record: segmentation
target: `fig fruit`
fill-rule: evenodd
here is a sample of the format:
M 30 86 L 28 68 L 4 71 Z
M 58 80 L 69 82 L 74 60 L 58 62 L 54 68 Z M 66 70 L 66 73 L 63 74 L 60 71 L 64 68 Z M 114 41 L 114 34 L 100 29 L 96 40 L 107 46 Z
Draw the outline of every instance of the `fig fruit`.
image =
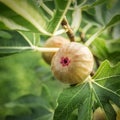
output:
M 96 109 L 93 115 L 93 120 L 106 120 L 106 117 L 104 112 L 100 107 Z
M 105 113 L 102 108 L 98 107 L 95 111 L 93 115 L 93 120 L 106 120 L 106 116 Z M 120 120 L 120 107 L 119 109 L 116 105 L 112 105 L 116 113 L 116 120 Z
M 59 48 L 63 45 L 70 42 L 69 40 L 61 36 L 54 36 L 50 38 L 46 41 L 46 42 L 44 46 L 44 47 L 48 47 Z M 52 57 L 54 56 L 55 52 L 46 52 L 42 53 L 42 55 L 43 59 L 47 62 L 45 63 L 51 64 Z
M 92 53 L 91 52 L 89 49 L 89 48 L 82 44 L 74 42 L 70 42 L 70 43 L 63 45 L 56 53 L 53 57 L 51 64 L 51 69 L 55 77 L 62 82 L 72 84 L 70 85 L 75 84 L 83 82 L 89 75 L 91 72 L 92 71 L 94 62 Z
M 120 108 L 117 112 L 117 115 L 116 120 L 120 120 Z

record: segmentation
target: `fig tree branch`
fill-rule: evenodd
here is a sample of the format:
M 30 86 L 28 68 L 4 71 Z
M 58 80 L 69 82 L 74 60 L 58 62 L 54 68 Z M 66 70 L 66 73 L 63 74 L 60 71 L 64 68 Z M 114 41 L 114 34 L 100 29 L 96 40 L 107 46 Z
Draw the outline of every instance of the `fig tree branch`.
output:
M 61 24 L 65 30 L 71 42 L 72 40 L 72 42 L 75 41 L 75 39 L 73 31 L 68 23 L 67 19 L 65 18 L 64 18 L 61 23 Z

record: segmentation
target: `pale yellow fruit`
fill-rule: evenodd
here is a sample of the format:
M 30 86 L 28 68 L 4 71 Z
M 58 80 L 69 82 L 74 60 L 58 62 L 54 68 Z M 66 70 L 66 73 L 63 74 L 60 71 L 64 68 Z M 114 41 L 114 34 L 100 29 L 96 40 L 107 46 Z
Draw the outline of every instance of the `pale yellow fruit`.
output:
M 63 45 L 70 42 L 69 40 L 61 36 L 54 36 L 50 38 L 46 41 L 46 42 L 44 46 L 45 47 L 58 48 L 59 48 Z M 54 56 L 55 52 L 45 52 L 41 54 L 43 55 L 42 56 L 45 61 L 49 64 L 51 64 L 52 57 Z
M 94 62 L 92 53 L 91 52 L 85 45 L 78 43 L 74 42 L 70 42 L 70 43 L 63 45 L 53 57 L 51 64 L 51 68 L 54 75 L 57 79 L 65 83 L 74 84 L 80 83 L 84 81 L 89 75 L 91 72 L 92 71 Z
M 117 105 L 113 104 L 112 105 L 114 109 L 117 114 L 116 116 L 116 120 L 120 120 L 120 109 Z
M 116 120 L 120 120 L 120 108 L 117 112 Z
M 96 109 L 93 115 L 93 120 L 106 120 L 106 117 L 104 112 L 100 107 Z M 115 105 L 112 104 L 113 107 L 116 113 L 116 120 L 120 120 L 120 108 L 119 108 Z
M 99 107 L 99 108 L 96 109 L 93 115 L 93 120 L 106 120 L 105 114 L 103 110 Z

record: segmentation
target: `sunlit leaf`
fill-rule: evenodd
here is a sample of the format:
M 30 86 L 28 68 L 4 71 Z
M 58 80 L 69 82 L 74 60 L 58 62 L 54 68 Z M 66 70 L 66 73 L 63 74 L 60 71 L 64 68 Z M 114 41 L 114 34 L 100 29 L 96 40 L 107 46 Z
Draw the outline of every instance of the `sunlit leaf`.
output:
M 50 33 L 45 30 L 47 22 L 47 20 L 43 14 L 42 11 L 39 10 L 32 0 L 26 1 L 28 0 L 15 1 L 17 0 L 8 1 L 10 0 L 1 0 L 0 3 L 1 8 L 0 10 L 1 14 L 0 16 L 0 20 L 7 28 L 15 30 L 20 30 L 33 31 L 40 32 L 44 34 L 50 35 Z
M 77 86 L 72 88 L 72 87 L 67 89 L 62 92 L 58 100 L 58 106 L 55 111 L 54 116 L 54 120 L 62 120 L 60 119 L 68 120 L 68 119 L 70 115 L 73 111 L 75 109 L 76 109 L 82 105 L 87 98 L 89 98 L 90 91 L 89 90 L 89 85 L 87 84 L 82 84 L 84 85 Z
M 69 1 L 63 0 L 61 3 L 61 0 L 55 0 L 55 2 L 56 10 L 54 15 L 48 25 L 47 30 L 53 33 L 57 30 L 66 13 L 67 12 L 70 5 L 72 1 L 73 0 L 67 0 Z
M 119 46 L 120 42 L 119 38 L 118 40 L 109 40 L 109 41 L 99 38 L 97 38 L 97 40 L 96 38 L 94 42 L 93 40 L 91 51 L 92 49 L 93 54 L 100 60 L 103 61 L 107 59 L 112 63 L 115 64 L 120 61 L 120 51 Z
M 83 105 L 82 103 L 78 109 L 80 109 L 77 111 L 79 111 L 78 115 L 78 119 L 80 120 L 80 119 L 84 120 L 88 119 L 86 120 L 91 120 L 92 118 L 92 114 L 93 110 L 92 109 L 94 101 L 94 97 L 92 89 L 88 90 L 90 91 L 88 98 L 86 98 L 84 102 L 83 101 Z M 83 114 L 86 113 L 86 115 Z M 87 94 L 88 94 L 88 93 L 87 92 Z M 89 108 L 89 109 L 88 110 L 88 108 Z
M 4 56 L 10 55 L 16 53 L 17 53 L 28 50 L 32 50 L 32 46 L 39 45 L 40 41 L 40 37 L 39 33 L 24 32 L 20 31 L 19 32 L 13 31 L 1 31 L 0 44 L 0 55 L 1 57 Z M 3 35 L 4 32 L 4 37 Z
M 115 91 L 119 90 L 120 88 L 119 89 L 120 83 L 120 63 L 114 66 L 111 66 L 109 62 L 108 61 L 104 61 L 99 68 L 93 78 L 97 82 L 105 87 L 106 87 Z

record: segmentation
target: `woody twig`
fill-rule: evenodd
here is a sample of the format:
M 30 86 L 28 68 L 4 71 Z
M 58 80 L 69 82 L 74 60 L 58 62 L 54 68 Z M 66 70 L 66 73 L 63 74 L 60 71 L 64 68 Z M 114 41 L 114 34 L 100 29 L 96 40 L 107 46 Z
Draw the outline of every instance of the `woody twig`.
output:
M 65 18 L 64 18 L 61 23 L 61 24 L 65 30 L 71 42 L 75 41 L 75 39 L 73 31 L 68 23 L 67 19 Z

